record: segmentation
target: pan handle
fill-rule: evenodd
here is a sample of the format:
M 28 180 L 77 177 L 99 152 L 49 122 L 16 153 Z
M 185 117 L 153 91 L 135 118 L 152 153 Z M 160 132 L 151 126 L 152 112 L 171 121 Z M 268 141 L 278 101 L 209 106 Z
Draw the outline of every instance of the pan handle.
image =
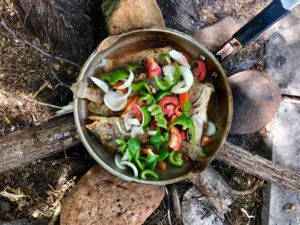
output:
M 300 0 L 274 0 L 262 11 L 233 35 L 231 39 L 228 41 L 215 52 L 215 55 L 220 62 L 223 63 L 232 56 L 239 50 L 247 45 L 256 38 L 263 32 L 271 26 L 276 22 L 288 14 L 290 10 L 300 3 Z

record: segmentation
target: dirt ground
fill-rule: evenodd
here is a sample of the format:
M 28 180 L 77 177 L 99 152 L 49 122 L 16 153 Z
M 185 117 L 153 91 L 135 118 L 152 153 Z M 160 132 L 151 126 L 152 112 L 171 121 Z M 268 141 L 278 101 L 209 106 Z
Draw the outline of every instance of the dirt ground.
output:
M 49 71 L 49 60 L 31 47 L 19 41 L 16 41 L 8 31 L 1 27 L 0 34 L 0 136 L 6 135 L 15 131 L 37 125 L 49 120 L 57 109 L 52 105 L 59 106 L 66 105 L 73 98 L 69 89 L 60 84 Z M 76 182 L 94 162 L 83 149 L 77 149 L 65 153 L 59 154 L 47 159 L 40 160 L 20 169 L 16 169 L 0 176 L 0 192 L 5 191 L 16 194 L 21 194 L 25 196 L 17 201 L 0 196 L 0 220 L 10 220 L 22 218 L 32 219 L 45 218 L 44 224 L 48 223 L 64 195 L 73 188 Z M 233 189 L 240 191 L 252 189 L 253 186 L 257 187 L 248 195 L 241 194 L 231 207 L 231 211 L 226 217 L 227 224 L 235 225 L 246 224 L 260 225 L 261 191 L 262 186 L 258 179 L 231 168 L 219 162 L 214 162 L 214 166 L 222 175 Z M 248 20 L 258 12 L 267 4 L 267 0 L 260 1 L 256 0 L 211 0 L 196 1 L 199 9 L 199 16 L 203 22 L 202 27 L 212 24 L 227 16 L 232 16 L 238 19 L 244 19 Z M 225 68 L 228 74 L 248 69 L 264 70 L 264 40 L 260 39 L 252 44 L 226 63 Z M 15 10 L 11 0 L 0 0 L 0 17 L 16 34 L 19 39 L 26 40 L 47 51 L 48 47 L 47 43 L 41 43 L 24 29 Z M 249 136 L 229 136 L 230 141 L 248 148 L 255 148 L 259 154 L 265 150 L 260 132 Z M 169 205 L 167 196 L 158 208 L 144 223 L 150 225 L 169 225 L 167 213 Z M 70 83 L 74 82 L 78 71 L 57 61 L 54 66 L 57 76 L 65 82 Z M 177 185 L 181 197 L 191 184 L 187 182 L 182 182 Z M 172 221 L 172 224 L 181 224 L 181 221 Z M 250 215 L 244 214 L 243 209 Z

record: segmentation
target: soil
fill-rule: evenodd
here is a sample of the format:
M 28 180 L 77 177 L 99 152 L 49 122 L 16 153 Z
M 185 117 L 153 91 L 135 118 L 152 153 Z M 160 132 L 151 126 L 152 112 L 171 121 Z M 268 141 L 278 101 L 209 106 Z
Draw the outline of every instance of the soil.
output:
M 15 39 L 7 30 L 0 25 L 0 136 L 6 135 L 12 132 L 40 124 L 51 118 L 56 110 L 49 105 L 45 106 L 40 103 L 62 106 L 68 104 L 72 97 L 71 91 L 63 85 L 73 83 L 78 72 L 71 66 L 58 61 L 52 62 L 31 47 Z M 22 218 L 36 219 L 41 218 L 51 219 L 55 210 L 66 193 L 70 191 L 79 179 L 94 162 L 82 147 L 55 156 L 35 162 L 23 168 L 13 170 L 8 173 L 0 175 L 0 192 L 4 190 L 14 193 L 21 193 L 27 196 L 16 201 L 12 201 L 0 196 L 0 220 L 12 220 Z M 196 1 L 199 9 L 199 17 L 202 22 L 201 28 L 212 24 L 227 16 L 248 20 L 264 8 L 268 1 L 248 0 L 207 0 L 203 1 Z M 231 208 L 231 212 L 226 217 L 226 223 L 236 225 L 241 224 L 260 225 L 261 189 L 260 185 L 252 194 L 238 197 Z M 225 70 L 229 75 L 246 69 L 255 69 L 261 71 L 265 70 L 264 51 L 265 41 L 261 38 L 244 49 L 236 56 L 226 63 Z M 19 39 L 29 41 L 45 51 L 49 51 L 49 43 L 42 43 L 25 30 L 15 10 L 11 0 L 0 0 L 0 17 L 16 34 Z M 251 189 L 258 181 L 258 179 L 231 168 L 219 162 L 214 162 L 213 165 L 227 181 L 232 188 L 239 191 Z M 251 135 L 241 136 L 237 135 L 228 137 L 230 141 L 249 149 L 257 149 L 257 153 L 264 153 L 267 147 L 262 138 L 262 131 Z M 168 225 L 168 208 L 173 219 L 174 217 L 167 195 L 160 206 L 147 220 L 144 224 L 151 225 Z M 192 185 L 188 181 L 177 184 L 180 196 Z M 54 73 L 65 83 L 61 84 L 50 72 L 49 64 L 54 68 Z M 249 219 L 242 209 L 256 217 Z M 172 221 L 172 224 L 180 225 L 181 221 Z

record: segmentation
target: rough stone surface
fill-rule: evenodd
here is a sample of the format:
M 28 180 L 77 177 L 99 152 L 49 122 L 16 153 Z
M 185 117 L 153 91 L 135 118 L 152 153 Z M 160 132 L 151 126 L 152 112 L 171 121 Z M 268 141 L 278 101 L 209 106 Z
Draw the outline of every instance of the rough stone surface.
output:
M 273 143 L 272 150 L 273 150 L 272 157 L 274 162 L 286 167 L 300 172 L 300 131 L 300 102 L 295 103 L 284 100 L 281 104 L 279 111 L 277 115 L 272 122 L 268 125 L 267 129 L 269 133 L 269 136 Z M 300 193 L 288 190 L 273 184 L 271 184 L 268 202 L 269 204 L 269 220 L 264 224 L 271 225 L 300 225 Z
M 222 215 L 215 213 L 206 197 L 203 197 L 201 193 L 194 187 L 192 187 L 184 194 L 182 204 L 182 220 L 184 225 L 223 225 L 224 223 L 224 219 Z
M 194 32 L 200 28 L 199 21 L 200 23 L 197 11 L 198 7 L 194 0 L 157 0 L 158 3 L 162 11 L 167 27 L 175 29 L 181 31 L 185 33 L 190 34 Z
M 63 201 L 60 220 L 61 225 L 90 225 L 94 224 L 109 225 L 141 225 L 147 218 L 159 205 L 165 194 L 165 186 L 142 185 L 140 184 L 127 182 L 112 175 L 96 164 L 80 181 L 69 195 Z
M 244 71 L 229 77 L 229 82 L 231 86 L 232 90 L 233 98 L 233 119 L 231 128 L 230 132 L 234 134 L 242 134 L 253 133 L 259 130 L 264 127 L 270 122 L 277 112 L 280 104 L 281 99 L 280 90 L 278 86 L 267 74 L 256 71 Z
M 156 0 L 134 0 L 136 1 L 128 0 L 121 0 L 117 8 L 113 13 L 107 23 L 108 31 L 111 34 L 118 34 L 130 30 L 139 28 L 160 27 L 164 28 L 165 25 L 162 14 L 158 5 L 157 4 Z
M 283 94 L 293 95 L 300 96 L 300 65 L 299 61 L 300 55 L 300 5 L 292 10 L 291 14 L 284 18 L 280 21 L 274 25 L 268 33 L 269 38 L 266 46 L 267 60 L 267 73 L 270 74 L 279 85 Z
M 205 28 L 193 34 L 194 38 L 205 46 L 212 51 L 216 51 L 219 47 L 231 38 L 233 34 L 237 31 L 243 26 L 244 22 L 240 20 L 238 21 L 231 17 L 227 17 L 212 26 L 210 26 Z

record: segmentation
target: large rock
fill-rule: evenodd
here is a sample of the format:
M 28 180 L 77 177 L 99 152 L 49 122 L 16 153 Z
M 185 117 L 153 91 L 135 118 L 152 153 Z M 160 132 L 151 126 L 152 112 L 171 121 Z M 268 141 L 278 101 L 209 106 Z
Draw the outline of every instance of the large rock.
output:
M 110 5 L 115 2 L 119 2 L 115 8 L 109 10 L 113 10 L 112 14 L 107 16 L 109 16 L 107 23 L 108 32 L 113 35 L 114 34 L 118 34 L 130 30 L 138 28 L 160 27 L 164 29 L 165 25 L 162 14 L 158 5 L 157 4 L 156 0 L 123 0 L 119 1 L 113 0 L 114 1 L 108 0 Z
M 138 225 L 143 223 L 147 218 L 159 205 L 165 194 L 165 187 L 163 186 L 142 185 L 140 184 L 127 182 L 112 175 L 96 164 L 80 181 L 73 190 L 66 198 L 63 202 L 60 219 L 61 225 L 102 225 Z
M 202 195 L 195 187 L 192 187 L 184 194 L 182 204 L 182 220 L 184 225 L 223 225 L 224 223 L 224 216 L 220 214 L 217 214 L 213 208 L 211 207 L 209 202 L 207 198 Z
M 284 18 L 273 26 L 268 33 L 269 37 L 268 41 L 266 45 L 267 60 L 267 71 L 274 79 L 279 85 L 281 89 L 282 94 L 286 94 L 291 95 L 300 96 L 300 66 L 299 62 L 300 54 L 300 5 L 292 10 L 291 14 Z
M 236 20 L 231 17 L 227 17 L 211 26 L 209 26 L 193 34 L 194 38 L 205 46 L 211 51 L 215 51 L 222 45 L 232 37 L 232 35 L 242 27 L 244 23 L 244 21 L 238 20 Z
M 268 135 L 272 144 L 272 160 L 280 165 L 300 172 L 300 147 L 299 149 L 300 141 L 300 101 L 295 101 L 283 100 L 280 106 L 279 112 L 272 122 L 267 127 Z M 262 225 L 300 225 L 300 193 L 286 189 L 275 184 L 271 184 L 270 187 L 269 197 L 263 205 L 269 205 L 268 212 L 268 219 Z

